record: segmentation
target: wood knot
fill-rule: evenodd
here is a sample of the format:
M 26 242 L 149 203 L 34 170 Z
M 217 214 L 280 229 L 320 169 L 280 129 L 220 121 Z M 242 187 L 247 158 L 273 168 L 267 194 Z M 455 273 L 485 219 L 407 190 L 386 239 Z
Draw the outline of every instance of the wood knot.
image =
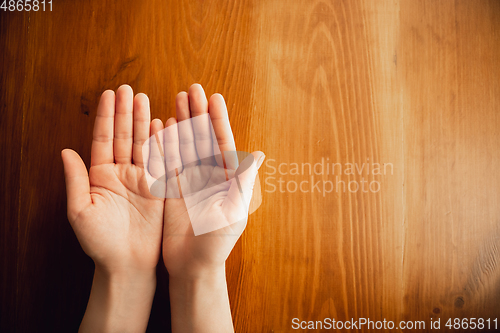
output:
M 461 297 L 457 297 L 454 303 L 455 307 L 458 308 L 463 308 L 463 307 L 465 303 L 464 298 L 460 296 Z

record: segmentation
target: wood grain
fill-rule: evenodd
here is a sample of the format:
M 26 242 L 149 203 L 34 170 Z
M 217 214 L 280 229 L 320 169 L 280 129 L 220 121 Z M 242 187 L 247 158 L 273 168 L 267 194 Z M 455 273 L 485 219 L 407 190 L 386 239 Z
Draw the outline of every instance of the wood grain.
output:
M 407 37 L 401 40 L 401 49 L 406 56 L 400 57 L 404 127 L 405 224 L 404 278 L 405 298 L 403 310 L 406 318 L 498 317 L 500 311 L 500 269 L 498 265 L 499 227 L 500 217 L 499 194 L 500 176 L 496 167 L 499 162 L 499 97 L 500 4 L 494 1 L 461 1 L 433 4 L 430 11 L 428 2 L 419 3 L 408 1 L 401 9 L 401 34 Z
M 349 163 L 386 162 L 396 164 L 401 162 L 401 129 L 393 54 L 396 47 L 397 6 L 367 8 L 351 2 L 296 2 L 292 4 L 271 0 L 261 10 L 258 63 L 264 65 L 257 80 L 259 88 L 255 93 L 256 117 L 264 119 L 253 124 L 253 129 L 267 134 L 258 141 L 264 143 L 263 149 L 275 168 L 281 163 L 320 163 L 323 159 L 344 164 Z M 284 192 L 266 185 L 264 203 L 243 239 L 246 266 L 242 285 L 248 295 L 254 290 L 263 290 L 264 307 L 258 302 L 245 302 L 239 312 L 264 318 L 262 331 L 286 332 L 291 330 L 292 319 L 319 320 L 330 316 L 342 320 L 367 316 L 373 318 L 390 317 L 396 320 L 401 291 L 401 202 L 402 172 L 382 177 L 367 175 L 341 175 L 342 181 L 361 181 L 362 177 L 371 181 L 376 177 L 384 187 L 379 193 L 333 191 L 325 196 L 321 193 L 292 193 L 295 183 L 306 181 L 312 184 L 320 180 L 337 182 L 334 175 L 316 175 L 315 181 L 307 171 L 298 175 L 271 175 L 273 169 L 267 166 L 264 170 L 263 180 L 278 186 L 277 182 L 281 177 L 291 189 Z M 240 324 L 240 331 L 248 332 L 256 329 L 255 323 L 249 320 Z M 284 167 L 286 173 L 291 167 Z
M 0 31 L 2 50 L 0 54 L 0 88 L 0 138 L 1 145 L 0 156 L 0 162 L 2 166 L 0 173 L 0 198 L 1 226 L 0 257 L 1 263 L 0 286 L 1 290 L 0 315 L 0 331 L 7 331 L 16 324 L 15 320 L 17 307 L 16 298 L 18 287 L 17 271 L 18 255 L 18 226 L 19 217 L 20 179 L 22 120 L 25 83 L 23 79 L 25 71 L 26 51 L 26 43 L 18 43 L 18 38 L 25 39 L 27 34 L 26 23 L 26 16 L 22 14 L 14 14 L 7 21 L 0 17 Z
M 249 225 L 227 262 L 228 284 L 236 332 L 291 332 L 293 318 L 304 320 L 367 318 L 374 320 L 420 320 L 500 316 L 500 252 L 499 159 L 500 3 L 496 1 L 388 1 L 277 1 L 90 1 L 80 3 L 65 1 L 55 3 L 53 12 L 0 13 L 0 75 L 1 201 L 1 303 L 0 332 L 76 331 L 85 309 L 93 274 L 93 262 L 83 253 L 66 219 L 64 182 L 59 151 L 67 147 L 77 150 L 89 165 L 92 128 L 100 93 L 126 83 L 151 97 L 152 116 L 165 120 L 174 114 L 174 96 L 194 82 L 202 83 L 208 95 L 218 92 L 225 96 L 239 151 L 263 150 L 268 158 L 260 173 L 263 204 L 250 218 Z M 168 273 L 159 266 L 157 291 L 147 332 L 169 332 Z M 344 184 L 379 183 L 378 191 L 342 191 Z M 330 166 L 330 173 L 315 174 L 314 165 L 325 160 Z M 371 168 L 371 172 L 346 172 L 346 163 Z M 386 174 L 373 174 L 374 162 L 386 167 Z M 332 163 L 340 163 L 344 172 L 331 174 Z M 322 184 L 333 185 L 331 193 L 322 193 Z M 293 174 L 293 163 L 306 168 Z M 283 174 L 273 172 L 281 163 Z M 302 182 L 309 192 L 297 189 Z

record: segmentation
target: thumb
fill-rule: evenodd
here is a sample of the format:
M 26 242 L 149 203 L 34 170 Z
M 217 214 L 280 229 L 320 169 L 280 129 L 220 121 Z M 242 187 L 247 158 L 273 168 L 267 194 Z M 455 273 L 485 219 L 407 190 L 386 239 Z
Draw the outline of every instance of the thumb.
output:
M 67 206 L 68 218 L 72 224 L 75 219 L 82 210 L 92 203 L 90 195 L 90 190 L 89 179 L 86 167 L 79 155 L 74 151 L 70 149 L 65 149 L 60 153 L 63 161 L 67 195 Z
M 265 158 L 264 152 L 256 151 L 246 157 L 241 163 L 236 171 L 222 208 L 225 215 L 231 223 L 238 222 L 244 220 L 248 215 L 249 207 L 253 192 L 256 177 L 259 169 Z

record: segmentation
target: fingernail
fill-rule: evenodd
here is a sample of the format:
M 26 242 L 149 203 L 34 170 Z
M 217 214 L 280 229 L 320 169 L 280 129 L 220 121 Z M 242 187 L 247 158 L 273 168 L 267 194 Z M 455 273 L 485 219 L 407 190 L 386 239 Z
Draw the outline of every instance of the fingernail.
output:
M 263 153 L 259 159 L 258 158 L 257 165 L 257 169 L 259 169 L 263 162 L 265 158 L 265 156 Z

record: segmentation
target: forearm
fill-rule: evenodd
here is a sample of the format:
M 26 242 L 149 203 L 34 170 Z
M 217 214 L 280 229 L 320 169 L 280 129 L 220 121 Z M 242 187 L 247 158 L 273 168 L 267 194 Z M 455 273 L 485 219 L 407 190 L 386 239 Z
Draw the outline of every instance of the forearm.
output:
M 81 324 L 79 332 L 83 333 L 88 332 L 145 332 L 149 318 L 152 303 L 156 286 L 156 276 L 154 270 L 150 272 L 137 274 L 110 274 L 96 267 L 91 293 L 85 314 Z
M 229 302 L 225 273 L 225 269 L 223 266 L 214 273 L 191 279 L 170 277 L 169 283 L 172 323 L 172 329 L 173 333 L 182 333 L 187 332 L 196 333 L 201 332 L 205 333 L 214 332 L 221 333 L 234 332 Z

